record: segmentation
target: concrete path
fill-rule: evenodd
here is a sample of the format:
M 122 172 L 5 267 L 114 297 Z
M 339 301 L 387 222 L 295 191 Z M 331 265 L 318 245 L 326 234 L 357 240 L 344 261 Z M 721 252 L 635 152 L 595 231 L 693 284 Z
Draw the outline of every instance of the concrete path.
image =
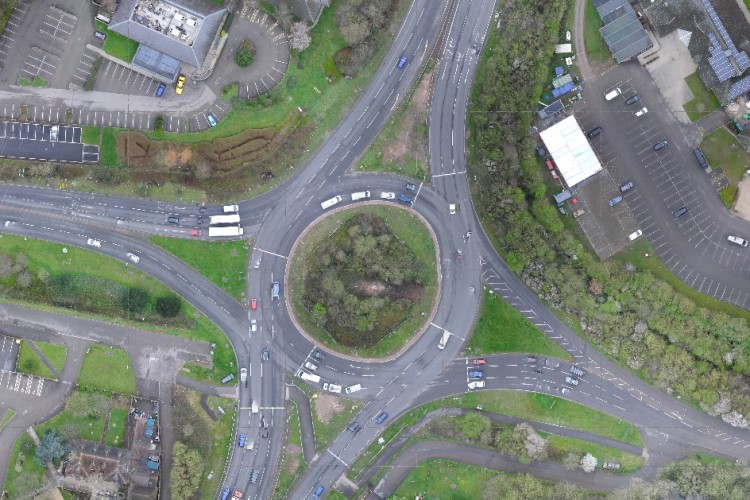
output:
M 287 385 L 289 393 L 289 397 L 297 404 L 300 422 L 303 448 L 303 455 L 306 462 L 311 464 L 316 455 L 315 437 L 311 410 L 310 401 L 306 393 L 305 393 L 295 385 Z

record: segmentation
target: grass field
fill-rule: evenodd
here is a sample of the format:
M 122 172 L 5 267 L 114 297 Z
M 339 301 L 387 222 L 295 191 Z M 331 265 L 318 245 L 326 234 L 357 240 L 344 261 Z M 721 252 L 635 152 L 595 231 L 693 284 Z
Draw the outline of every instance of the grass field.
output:
M 617 449 L 579 439 L 540 432 L 539 434 L 549 441 L 549 445 L 564 452 L 575 452 L 581 454 L 590 453 L 598 459 L 598 468 L 601 469 L 604 461 L 611 461 L 620 462 L 621 468 L 615 473 L 622 474 L 627 474 L 635 472 L 644 466 L 644 460 L 642 457 Z
M 118 348 L 113 348 L 99 344 L 93 344 L 84 357 L 81 369 L 78 377 L 77 384 L 85 388 L 93 388 L 131 395 L 135 393 L 135 375 L 132 363 L 126 351 Z
M 307 464 L 304 459 L 302 449 L 302 440 L 299 416 L 299 411 L 295 403 L 291 400 L 287 402 L 287 430 L 286 443 L 284 447 L 284 453 L 275 490 L 272 497 L 275 500 L 283 500 L 288 498 L 288 494 L 296 478 L 303 474 L 307 467 Z
M 727 178 L 732 184 L 736 186 L 745 174 L 746 170 L 750 169 L 750 155 L 745 151 L 732 132 L 723 127 L 705 136 L 700 145 L 702 151 L 711 168 L 716 168 L 721 167 Z M 698 168 L 696 165 L 690 168 Z
M 100 128 L 95 126 L 82 126 L 82 133 L 81 142 L 85 144 L 91 144 L 98 145 L 100 136 Z
M 117 167 L 121 164 L 120 159 L 117 153 L 116 138 L 116 130 L 111 128 L 103 128 L 102 130 L 100 156 L 100 165 L 106 167 Z
M 19 498 L 28 493 L 20 484 L 16 486 L 16 480 L 21 475 L 28 474 L 38 478 L 40 482 L 44 480 L 44 476 L 46 469 L 38 464 L 34 458 L 34 448 L 32 439 L 27 433 L 23 433 L 16 441 L 13 446 L 11 451 L 4 488 L 6 494 L 12 499 Z M 32 449 L 31 453 L 18 457 L 22 453 L 21 448 L 24 443 Z
M 148 241 L 161 247 L 187 263 L 208 279 L 239 301 L 245 300 L 246 292 L 246 283 L 249 254 L 251 247 L 250 243 L 246 240 L 223 242 L 212 242 L 155 236 L 150 236 Z
M 109 30 L 106 24 L 99 21 L 95 21 L 96 29 L 107 36 L 102 48 L 108 54 L 129 63 L 131 63 L 139 45 L 139 43 L 124 36 Z
M 124 436 L 128 415 L 128 409 L 124 408 L 112 408 L 110 412 L 109 420 L 107 428 L 106 441 L 107 446 L 122 447 L 124 440 Z
M 367 357 L 383 357 L 396 352 L 404 346 L 423 323 L 431 310 L 435 296 L 437 284 L 435 247 L 430 234 L 421 221 L 409 211 L 395 206 L 371 205 L 366 207 L 355 207 L 331 216 L 320 222 L 305 236 L 305 245 L 298 248 L 291 265 L 290 280 L 287 284 L 287 296 L 292 305 L 297 319 L 310 334 L 326 346 L 344 353 Z M 388 224 L 391 230 L 406 246 L 427 269 L 424 294 L 422 301 L 412 307 L 411 316 L 374 346 L 366 349 L 354 349 L 343 346 L 334 341 L 328 334 L 316 325 L 312 316 L 304 309 L 301 298 L 305 275 L 304 264 L 307 254 L 314 249 L 318 241 L 335 231 L 344 220 L 360 213 L 369 213 L 383 218 Z
M 593 63 L 603 62 L 611 58 L 611 53 L 602 36 L 599 31 L 603 24 L 591 0 L 587 0 L 585 9 L 584 36 L 584 40 L 585 50 L 588 57 Z
M 30 374 L 49 379 L 56 380 L 56 377 L 43 362 L 36 353 L 29 345 L 29 341 L 25 340 L 21 342 L 16 368 L 18 372 Z
M 720 104 L 714 93 L 709 90 L 700 78 L 697 72 L 684 78 L 694 97 L 691 101 L 685 103 L 684 108 L 691 121 L 695 122 L 714 111 L 720 108 Z
M 485 292 L 483 299 L 479 318 L 467 348 L 468 352 L 474 355 L 511 352 L 535 353 L 567 360 L 571 359 L 571 355 L 555 343 L 500 297 L 493 293 Z
M 67 355 L 67 348 L 65 345 L 38 341 L 34 341 L 36 346 L 52 364 L 58 371 L 62 371 Z

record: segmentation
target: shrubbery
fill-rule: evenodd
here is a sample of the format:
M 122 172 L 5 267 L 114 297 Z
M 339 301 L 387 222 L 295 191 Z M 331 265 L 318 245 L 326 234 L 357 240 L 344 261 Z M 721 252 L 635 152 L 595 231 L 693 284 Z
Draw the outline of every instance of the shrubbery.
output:
M 245 68 L 251 65 L 254 59 L 256 49 L 253 43 L 248 40 L 244 40 L 235 51 L 235 61 L 238 66 Z

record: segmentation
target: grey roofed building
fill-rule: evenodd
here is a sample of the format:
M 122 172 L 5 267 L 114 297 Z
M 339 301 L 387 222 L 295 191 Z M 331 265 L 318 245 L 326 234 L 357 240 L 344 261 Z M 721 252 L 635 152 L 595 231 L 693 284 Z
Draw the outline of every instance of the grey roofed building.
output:
M 543 120 L 551 117 L 560 111 L 564 109 L 564 104 L 559 100 L 557 100 L 537 112 L 538 116 Z
M 600 31 L 613 56 L 618 63 L 624 62 L 649 49 L 653 46 L 651 41 L 628 0 L 592 0 L 604 24 Z
M 118 7 L 112 17 L 109 29 L 167 55 L 197 68 L 201 67 L 227 12 L 225 8 L 212 3 L 208 0 L 120 0 Z

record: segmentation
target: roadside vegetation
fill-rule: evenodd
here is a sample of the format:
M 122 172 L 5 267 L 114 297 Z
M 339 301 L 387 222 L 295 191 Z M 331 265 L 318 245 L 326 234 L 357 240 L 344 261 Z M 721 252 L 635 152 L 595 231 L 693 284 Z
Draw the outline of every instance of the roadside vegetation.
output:
M 171 478 L 172 494 L 174 498 L 192 498 L 198 490 L 198 498 L 212 498 L 218 490 L 222 476 L 223 468 L 233 442 L 233 428 L 235 417 L 235 400 L 210 396 L 206 400 L 206 404 L 213 414 L 208 414 L 201 404 L 201 393 L 181 386 L 175 386 L 173 391 L 175 444 L 173 452 L 174 462 Z M 249 439 L 259 438 L 250 434 Z M 212 480 L 207 478 L 213 472 Z M 224 413 L 218 410 L 220 406 Z
M 430 234 L 419 219 L 400 207 L 382 206 L 356 207 L 337 213 L 319 222 L 305 237 L 305 244 L 298 247 L 294 256 L 287 290 L 297 318 L 309 333 L 332 349 L 367 357 L 384 356 L 398 351 L 422 325 L 432 308 L 437 286 L 435 247 Z M 331 299 L 320 293 L 326 290 L 331 294 Z M 359 243 L 353 244 L 355 235 Z
M 298 477 L 302 476 L 307 468 L 307 464 L 304 459 L 303 452 L 299 410 L 295 403 L 291 400 L 287 400 L 287 411 L 286 440 L 279 473 L 279 477 L 274 491 L 272 497 L 275 500 L 283 500 L 287 498 L 292 486 Z
M 16 83 L 20 86 L 39 87 L 44 87 L 48 86 L 48 82 L 43 77 L 36 76 L 31 80 L 24 78 L 19 78 Z
M 77 385 L 87 390 L 100 390 L 131 395 L 135 395 L 135 375 L 133 364 L 125 350 L 94 343 L 90 347 L 84 357 L 77 381 Z
M 7 408 L 1 420 L 0 421 L 0 433 L 4 427 L 11 421 L 17 414 L 17 412 L 10 408 Z
M 485 291 L 478 320 L 467 347 L 467 352 L 474 355 L 514 352 L 533 353 L 550 356 L 569 361 L 571 358 L 570 354 L 559 346 L 500 297 L 489 291 Z
M 545 173 L 534 155 L 535 138 L 528 133 L 533 117 L 528 113 L 509 113 L 505 110 L 536 108 L 554 45 L 561 35 L 560 21 L 566 5 L 563 1 L 521 0 L 499 15 L 506 21 L 500 32 L 491 28 L 472 91 L 468 128 L 472 189 L 478 213 L 496 247 L 510 267 L 571 328 L 626 369 L 664 391 L 733 421 L 750 412 L 750 353 L 748 313 L 686 290 L 670 280 L 661 278 L 667 272 L 644 241 L 634 244 L 633 250 L 601 263 L 577 233 L 567 230 L 544 181 Z M 648 252 L 652 256 L 635 258 L 635 249 Z M 647 270 L 639 266 L 645 260 L 651 261 Z
M 696 72 L 684 78 L 694 97 L 692 100 L 684 104 L 684 108 L 691 122 L 695 122 L 714 111 L 720 108 L 720 104 L 714 93 L 709 90 L 705 85 L 697 72 Z
M 53 380 L 58 379 L 37 354 L 29 345 L 31 341 L 22 340 L 20 345 L 18 358 L 16 365 L 16 372 L 25 373 Z
M 212 242 L 155 236 L 149 236 L 150 242 L 163 248 L 188 264 L 201 274 L 241 303 L 246 297 L 246 283 L 249 254 L 252 248 L 252 242 L 248 240 L 221 242 Z
M 589 60 L 594 63 L 601 63 L 611 59 L 612 55 L 604 39 L 598 29 L 603 28 L 603 23 L 596 9 L 593 4 L 592 0 L 586 0 L 584 19 L 583 28 L 584 26 L 584 42 L 586 54 Z M 520 18 L 509 22 L 514 24 L 521 20 Z M 536 61 L 544 61 L 546 56 L 543 56 Z M 539 30 L 539 24 L 534 28 Z M 558 4 L 563 2 L 554 2 Z
M 2 35 L 9 19 L 16 4 L 16 0 L 0 0 L 0 36 Z
M 343 398 L 327 392 L 318 391 L 304 383 L 298 383 L 297 386 L 307 394 L 310 399 L 316 451 L 322 452 L 328 447 L 335 437 L 339 436 L 362 408 L 360 401 Z

